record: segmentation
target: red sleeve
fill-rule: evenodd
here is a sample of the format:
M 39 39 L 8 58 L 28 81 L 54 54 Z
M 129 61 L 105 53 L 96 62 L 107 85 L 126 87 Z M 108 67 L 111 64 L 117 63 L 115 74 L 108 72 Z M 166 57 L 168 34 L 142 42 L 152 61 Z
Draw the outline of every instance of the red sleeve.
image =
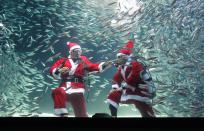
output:
M 143 65 L 141 63 L 137 62 L 133 62 L 132 65 L 132 69 L 129 76 L 126 81 L 127 83 L 135 85 L 134 84 L 136 78 L 137 80 L 140 79 L 140 72 L 144 70 Z
M 97 63 L 93 63 L 90 61 L 89 60 L 86 56 L 83 56 L 81 57 L 84 63 L 85 69 L 90 72 L 93 71 L 99 71 L 99 66 L 101 65 Z
M 62 59 L 57 60 L 51 67 L 49 71 L 50 74 L 55 77 L 55 75 L 59 75 L 57 74 L 56 73 L 57 66 L 58 68 L 64 61 L 65 63 L 65 58 L 60 58 Z

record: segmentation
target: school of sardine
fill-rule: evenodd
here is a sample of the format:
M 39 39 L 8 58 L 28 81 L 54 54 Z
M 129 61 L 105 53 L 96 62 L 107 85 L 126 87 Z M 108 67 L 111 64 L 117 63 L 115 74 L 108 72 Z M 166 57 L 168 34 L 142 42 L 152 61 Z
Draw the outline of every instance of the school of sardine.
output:
M 51 77 L 48 71 L 50 66 L 59 58 L 68 56 L 68 50 L 66 46 L 66 41 L 71 41 L 79 43 L 83 50 L 83 55 L 85 55 L 93 62 L 100 62 L 115 59 L 118 51 L 128 39 L 129 33 L 133 32 L 135 36 L 135 44 L 134 55 L 149 69 L 157 89 L 157 94 L 152 103 L 157 116 L 178 117 L 200 117 L 204 116 L 204 21 L 204 0 L 134 0 L 128 5 L 124 5 L 126 0 L 44 0 L 2 0 L 0 6 L 0 116 L 11 116 L 16 113 L 20 113 L 24 116 L 31 116 L 32 113 L 40 112 L 40 108 L 43 108 L 43 104 L 39 104 L 41 100 L 49 96 L 50 90 L 58 86 L 59 81 Z M 116 71 L 116 67 L 112 67 L 101 73 L 86 74 L 87 86 L 86 96 L 88 108 L 95 108 L 90 106 L 98 104 L 103 109 L 107 112 L 106 98 L 108 93 L 111 88 L 111 79 Z M 123 108 L 135 111 L 131 106 L 126 107 L 122 107 Z M 49 106 L 51 111 L 53 106 Z M 93 111 L 98 112 L 98 108 Z

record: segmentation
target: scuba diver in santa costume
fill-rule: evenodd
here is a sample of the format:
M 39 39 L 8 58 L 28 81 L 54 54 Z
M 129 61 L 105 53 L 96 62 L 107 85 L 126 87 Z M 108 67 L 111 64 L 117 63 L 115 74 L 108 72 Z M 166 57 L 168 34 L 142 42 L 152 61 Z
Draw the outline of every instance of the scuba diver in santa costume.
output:
M 58 60 L 51 66 L 50 70 L 50 74 L 55 78 L 61 79 L 60 85 L 52 91 L 52 96 L 54 104 L 54 109 L 55 115 L 60 116 L 67 116 L 68 112 L 66 108 L 66 102 L 70 102 L 72 106 L 74 111 L 75 117 L 88 117 L 84 95 L 85 89 L 85 83 L 84 78 L 85 72 L 90 72 L 95 71 L 102 72 L 110 63 L 106 62 L 96 63 L 91 63 L 87 57 L 82 55 L 82 50 L 80 46 L 78 44 L 70 42 L 67 42 L 67 47 L 68 45 L 70 55 L 66 58 L 62 58 Z
M 150 74 L 143 64 L 134 59 L 133 58 L 133 53 L 132 55 L 134 44 L 134 36 L 132 32 L 129 40 L 125 45 L 119 52 L 117 55 L 118 60 L 116 64 L 118 68 L 117 73 L 114 75 L 112 83 L 112 88 L 108 96 L 107 103 L 108 101 L 110 112 L 113 117 L 117 117 L 117 110 L 119 106 L 120 103 L 127 104 L 134 104 L 141 114 L 142 117 L 155 117 L 155 115 L 151 104 L 152 100 L 156 95 L 156 89 L 152 80 L 152 78 Z M 124 83 L 123 87 L 122 83 Z

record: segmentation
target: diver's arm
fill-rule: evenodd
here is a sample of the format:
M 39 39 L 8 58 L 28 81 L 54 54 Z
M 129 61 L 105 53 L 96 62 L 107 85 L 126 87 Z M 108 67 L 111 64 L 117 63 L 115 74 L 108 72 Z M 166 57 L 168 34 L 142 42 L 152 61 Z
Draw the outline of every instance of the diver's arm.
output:
M 60 69 L 62 65 L 65 60 L 66 59 L 62 58 L 58 60 L 51 66 L 51 67 L 49 71 L 50 75 L 52 75 L 54 78 L 59 79 L 61 75 L 60 70 Z
M 87 57 L 83 56 L 82 59 L 83 60 L 85 69 L 89 71 L 90 72 L 95 71 L 102 72 L 109 67 L 112 63 L 110 62 L 106 62 L 96 63 L 92 63 Z

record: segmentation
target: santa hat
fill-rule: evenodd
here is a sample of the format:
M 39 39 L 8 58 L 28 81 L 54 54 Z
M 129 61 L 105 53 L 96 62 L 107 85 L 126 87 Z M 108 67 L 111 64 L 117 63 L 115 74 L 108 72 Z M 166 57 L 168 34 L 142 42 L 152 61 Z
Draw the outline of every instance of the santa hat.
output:
M 134 46 L 134 42 L 131 40 L 129 40 L 122 49 L 119 50 L 119 53 L 117 53 L 117 57 L 123 55 L 128 55 L 128 56 L 132 55 Z
M 81 48 L 78 44 L 70 42 L 67 42 L 67 45 L 70 51 L 74 50 L 75 49 L 81 49 Z

